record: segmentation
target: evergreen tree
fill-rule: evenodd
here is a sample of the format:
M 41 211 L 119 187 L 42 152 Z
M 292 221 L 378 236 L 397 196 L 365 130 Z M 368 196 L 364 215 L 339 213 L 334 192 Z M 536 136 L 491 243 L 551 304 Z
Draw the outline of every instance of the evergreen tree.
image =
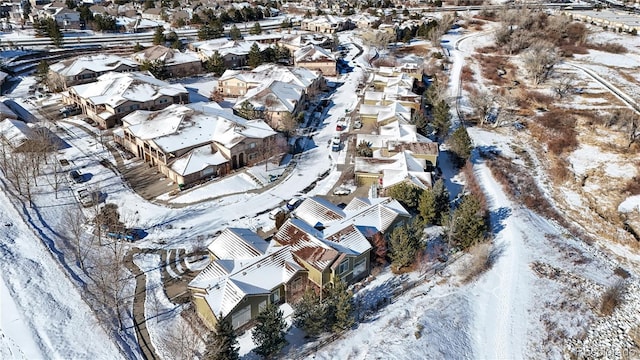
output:
M 387 192 L 387 195 L 397 200 L 405 207 L 411 212 L 415 212 L 418 206 L 419 201 L 421 193 L 423 190 L 415 186 L 402 182 L 397 184 L 390 187 Z
M 464 196 L 459 206 L 453 212 L 451 217 L 448 221 L 447 226 L 451 244 L 460 248 L 465 249 L 484 240 L 487 229 L 486 216 L 485 212 L 482 208 L 479 199 L 475 196 L 471 194 Z
M 471 154 L 472 146 L 471 140 L 465 127 L 460 126 L 453 132 L 451 137 L 449 140 L 449 147 L 455 156 L 456 157 L 455 161 L 457 166 L 459 167 L 463 166 Z
M 355 321 L 353 315 L 353 294 L 347 288 L 346 283 L 338 279 L 329 290 L 328 298 L 327 299 L 329 306 L 328 315 L 327 317 L 331 324 L 331 330 L 334 332 L 339 332 L 351 328 Z
M 437 216 L 435 200 L 435 195 L 433 189 L 428 189 L 423 191 L 420 197 L 418 207 L 418 211 L 423 224 L 426 225 L 434 224 Z
M 450 204 L 449 197 L 450 195 L 442 179 L 438 179 L 433 186 L 432 190 L 434 194 L 435 198 L 435 209 L 436 213 L 435 224 L 442 224 L 442 220 L 445 215 L 449 213 Z
M 23 5 L 23 11 L 22 16 L 25 21 L 28 19 L 32 11 L 31 3 L 29 1 L 25 1 Z M 24 23 L 23 24 L 24 26 Z
M 136 45 L 134 47 L 134 52 L 139 52 L 145 49 L 144 48 L 144 47 L 139 44 L 141 43 L 137 42 L 136 41 Z
M 239 360 L 239 350 L 238 343 L 235 332 L 230 322 L 226 320 L 222 319 L 217 322 L 214 332 L 209 335 L 209 340 L 206 345 L 205 355 L 205 359 L 210 360 Z
M 224 60 L 218 51 L 214 51 L 212 55 L 205 61 L 205 69 L 207 72 L 211 72 L 218 76 L 222 75 L 226 69 L 226 64 L 225 66 Z
M 412 117 L 412 124 L 415 125 L 418 132 L 419 133 L 423 135 L 427 135 L 426 130 L 426 128 L 428 124 L 428 122 L 422 111 L 416 111 Z
M 199 29 L 198 34 L 198 38 L 201 40 L 206 40 L 218 38 L 223 35 L 223 28 L 222 24 L 219 19 L 205 24 Z
M 41 60 L 38 64 L 36 68 L 36 71 L 35 76 L 38 84 L 39 83 L 46 83 L 48 78 L 49 69 L 49 65 L 48 64 L 45 60 Z
M 248 55 L 248 64 L 251 68 L 255 68 L 262 64 L 262 56 L 259 47 L 255 42 L 251 47 L 249 52 Z
M 280 351 L 287 343 L 285 336 L 286 323 L 283 318 L 283 313 L 275 304 L 269 304 L 256 318 L 257 323 L 252 333 L 252 340 L 256 345 L 255 352 L 264 357 L 269 357 L 274 355 Z
M 423 236 L 423 229 L 419 221 L 413 221 L 404 225 L 396 227 L 391 233 L 389 243 L 391 250 L 389 255 L 392 262 L 392 268 L 394 271 L 398 271 L 413 264 L 419 251 L 423 249 L 422 234 Z
M 156 45 L 160 45 L 165 43 L 166 39 L 164 33 L 164 29 L 162 26 L 158 26 L 155 31 L 153 39 L 153 44 Z
M 242 39 L 242 35 L 241 32 L 235 24 L 234 24 L 231 28 L 229 32 L 229 38 L 232 40 L 238 40 Z
M 172 8 L 176 9 L 180 7 L 180 1 L 178 0 L 173 0 L 172 7 Z
M 294 325 L 303 330 L 307 337 L 315 337 L 321 334 L 325 330 L 327 317 L 326 316 L 326 306 L 320 302 L 320 298 L 313 289 L 308 289 L 303 295 L 302 299 L 295 305 L 293 320 Z
M 260 25 L 257 21 L 250 30 L 249 33 L 252 35 L 258 35 L 262 33 L 262 30 Z
M 442 136 L 446 134 L 451 124 L 450 119 L 450 107 L 443 99 L 434 105 L 433 110 L 433 127 L 435 128 L 437 136 Z
M 238 115 L 246 119 L 251 120 L 256 119 L 259 117 L 257 112 L 252 104 L 248 101 L 244 101 L 241 105 L 240 109 L 236 110 L 237 114 Z
M 145 10 L 156 7 L 155 6 L 155 1 L 153 0 L 145 0 L 144 4 L 144 8 Z
M 141 71 L 147 71 L 151 73 L 155 77 L 159 79 L 165 79 L 169 77 L 169 74 L 167 73 L 164 60 L 157 59 L 152 61 L 146 60 L 142 62 L 139 67 Z

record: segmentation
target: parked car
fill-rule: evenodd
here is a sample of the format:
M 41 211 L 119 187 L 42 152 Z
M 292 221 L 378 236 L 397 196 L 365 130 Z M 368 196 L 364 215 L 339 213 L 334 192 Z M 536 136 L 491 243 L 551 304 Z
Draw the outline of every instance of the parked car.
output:
M 280 215 L 285 213 L 284 209 L 280 207 L 278 207 L 269 212 L 269 217 L 271 220 L 275 220 Z
M 77 106 L 71 105 L 63 107 L 59 110 L 61 114 L 65 117 L 76 115 L 80 113 L 80 110 Z
M 99 191 L 88 191 L 87 189 L 83 188 L 77 191 L 78 197 L 78 199 L 83 207 L 89 207 L 100 202 L 101 194 Z
M 331 141 L 332 151 L 340 151 L 340 146 L 341 142 L 340 135 L 334 135 L 334 136 Z
M 289 211 L 293 211 L 302 201 L 302 199 L 300 198 L 293 198 L 287 202 L 286 206 Z
M 358 129 L 362 128 L 362 124 L 361 120 L 358 119 L 353 122 L 353 127 L 354 129 Z
M 76 170 L 73 170 L 69 172 L 69 179 L 76 183 L 81 183 L 83 179 L 82 175 Z
M 341 187 L 337 187 L 333 192 L 334 196 L 335 195 L 341 196 L 348 195 L 351 193 L 351 190 L 347 188 Z
M 342 131 L 347 129 L 347 124 L 344 118 L 342 118 L 337 122 L 336 127 L 336 131 Z

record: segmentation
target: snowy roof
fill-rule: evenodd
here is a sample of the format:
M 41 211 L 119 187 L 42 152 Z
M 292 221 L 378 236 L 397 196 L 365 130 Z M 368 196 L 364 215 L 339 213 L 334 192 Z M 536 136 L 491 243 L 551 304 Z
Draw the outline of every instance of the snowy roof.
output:
M 202 146 L 215 142 L 230 148 L 247 138 L 263 139 L 276 134 L 263 120 L 246 120 L 226 110 L 210 106 L 191 107 L 183 105 L 173 104 L 164 109 L 156 111 L 136 111 L 123 118 L 123 127 L 137 138 L 150 141 L 167 154 L 180 150 Z M 207 160 L 202 164 L 216 164 L 223 160 L 209 150 L 209 154 L 215 157 Z M 195 160 L 193 156 L 203 156 L 207 153 L 205 149 L 201 149 L 188 160 Z M 187 165 L 179 164 L 181 168 Z M 196 166 L 196 162 L 190 166 Z
M 257 86 L 270 80 L 274 80 L 282 82 L 295 84 L 306 88 L 320 77 L 321 73 L 304 68 L 293 68 L 281 66 L 273 64 L 263 64 L 250 71 L 226 70 L 218 80 L 219 82 L 230 79 L 235 78 L 253 85 Z
M 397 75 L 387 76 L 382 74 L 378 73 L 374 75 L 374 81 L 377 82 L 384 83 L 387 87 L 390 86 L 400 85 L 400 86 L 408 88 L 412 88 L 415 79 L 409 75 L 402 73 Z
M 394 121 L 379 128 L 379 134 L 358 134 L 357 137 L 356 144 L 359 144 L 364 141 L 371 144 L 371 147 L 375 149 L 386 148 L 391 144 L 397 145 L 398 143 L 411 142 L 417 142 L 418 138 L 415 125 L 401 123 L 398 121 Z
M 249 229 L 237 228 L 226 228 L 219 236 L 214 239 L 212 243 L 208 246 L 208 250 L 218 259 L 226 259 L 241 260 L 254 258 L 265 254 L 270 244 L 257 234 Z
M 366 236 L 370 236 L 374 234 L 378 231 L 385 233 L 398 217 L 403 217 L 408 218 L 411 216 L 398 201 L 389 197 L 384 198 L 355 198 L 346 206 L 344 210 L 347 215 L 345 219 L 332 225 L 328 228 L 324 230 L 326 236 L 333 236 L 328 234 L 335 234 L 337 229 L 343 229 L 345 225 L 353 225 Z
M 191 150 L 171 163 L 171 169 L 179 175 L 184 176 L 200 172 L 210 166 L 219 166 L 230 161 L 221 152 L 209 145 L 204 145 Z
M 216 51 L 223 57 L 227 55 L 248 55 L 253 45 L 256 44 L 261 52 L 268 48 L 273 47 L 273 45 L 260 43 L 256 41 L 241 41 L 222 39 L 224 40 L 217 39 L 193 43 L 192 46 L 205 56 L 210 57 Z
M 250 35 L 244 36 L 244 40 L 246 41 L 250 41 L 271 40 L 279 40 L 283 38 L 283 34 L 278 33 L 276 34 L 270 34 Z
M 283 245 L 289 245 L 296 256 L 321 272 L 325 270 L 339 257 L 340 253 L 321 240 L 321 233 L 302 220 L 294 218 L 290 218 L 281 226 L 278 232 L 274 235 L 274 239 L 279 243 Z
M 12 148 L 16 148 L 20 146 L 29 140 L 32 134 L 32 129 L 24 122 L 17 120 L 8 118 L 0 121 L 0 136 L 6 141 L 7 141 Z
M 404 181 L 409 180 L 417 186 L 424 189 L 431 186 L 431 177 L 430 173 L 424 171 L 426 164 L 426 160 L 414 158 L 409 151 L 403 151 L 391 157 L 382 157 L 376 156 L 378 152 L 374 152 L 374 157 L 355 157 L 355 172 L 359 173 L 382 174 L 383 183 L 383 187 L 387 188 Z
M 308 45 L 299 49 L 294 52 L 294 58 L 296 63 L 303 62 L 317 62 L 336 61 L 332 54 L 320 47 L 315 45 Z
M 301 100 L 304 94 L 305 89 L 301 86 L 294 84 L 287 83 L 275 80 L 271 80 L 258 87 L 250 89 L 243 97 L 239 98 L 233 109 L 240 109 L 246 100 L 256 108 L 264 108 L 268 111 L 289 112 L 293 112 L 296 106 Z
M 70 87 L 80 96 L 86 98 L 95 105 L 104 104 L 115 107 L 125 102 L 129 101 L 142 103 L 154 100 L 162 96 L 176 96 L 180 94 L 188 94 L 188 91 L 181 84 L 170 84 L 164 81 L 159 80 L 149 74 L 136 72 L 126 73 L 109 72 L 100 76 L 96 82 Z
M 314 196 L 305 199 L 293 212 L 293 216 L 302 220 L 314 227 L 317 225 L 325 226 L 330 223 L 341 219 L 345 217 L 344 211 L 336 205 L 325 199 L 320 197 Z
M 376 115 L 377 121 L 379 122 L 387 120 L 396 116 L 400 116 L 405 119 L 410 119 L 411 115 L 411 111 L 404 106 L 398 102 L 394 102 L 388 105 L 375 105 L 361 104 L 359 110 L 359 114 L 362 116 L 369 116 Z
M 205 291 L 204 298 L 215 315 L 224 317 L 231 313 L 236 306 L 248 295 L 268 295 L 275 288 L 290 281 L 302 268 L 294 261 L 289 246 L 273 248 L 273 251 L 245 261 L 235 260 L 216 260 L 210 264 L 191 281 L 190 287 L 202 289 Z
M 93 55 L 78 57 L 73 59 L 61 61 L 50 66 L 50 70 L 64 76 L 74 76 L 79 74 L 86 70 L 98 73 L 103 73 L 115 70 L 121 66 L 126 66 L 132 69 L 138 69 L 138 64 L 133 60 L 114 55 L 106 54 L 102 54 L 98 55 Z
M 196 62 L 200 62 L 200 59 L 194 54 L 190 52 L 183 52 L 160 45 L 156 45 L 136 53 L 131 56 L 138 62 L 151 61 L 164 61 L 165 65 L 175 65 Z

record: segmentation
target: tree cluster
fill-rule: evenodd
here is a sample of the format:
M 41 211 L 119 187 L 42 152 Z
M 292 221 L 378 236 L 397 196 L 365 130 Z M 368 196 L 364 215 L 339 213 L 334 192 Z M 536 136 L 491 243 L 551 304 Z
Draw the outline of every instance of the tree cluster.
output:
M 316 292 L 311 289 L 307 290 L 300 301 L 295 305 L 294 316 L 294 324 L 306 332 L 307 337 L 316 337 L 326 331 L 339 332 L 351 328 L 355 321 L 353 315 L 353 294 L 347 289 L 347 285 L 342 281 L 338 280 L 331 286 L 327 290 L 327 294 L 322 298 Z
M 239 360 L 239 348 L 237 338 L 234 329 L 229 321 L 221 318 L 216 324 L 214 331 L 209 336 L 206 344 L 205 359 L 210 360 Z
M 464 126 L 460 126 L 453 132 L 448 140 L 449 148 L 454 156 L 454 161 L 455 165 L 459 168 L 463 166 L 470 157 L 472 148 L 471 140 L 465 127 Z
M 141 71 L 147 71 L 151 73 L 155 77 L 159 79 L 166 79 L 170 76 L 166 69 L 165 61 L 160 59 L 155 60 L 145 60 L 141 63 L 139 67 Z
M 450 246 L 455 246 L 462 250 L 469 248 L 471 246 L 484 241 L 488 230 L 487 219 L 487 212 L 483 208 L 479 199 L 474 194 L 467 194 L 462 199 L 458 207 L 453 211 L 449 217 L 445 218 L 446 236 Z
M 41 37 L 49 37 L 52 41 L 55 47 L 61 47 L 63 43 L 63 36 L 60 28 L 58 24 L 53 18 L 49 18 L 37 20 L 34 26 L 36 32 L 36 36 Z
M 204 68 L 206 72 L 210 72 L 218 76 L 222 75 L 226 70 L 226 66 L 222 57 L 218 51 L 214 51 L 212 55 L 204 62 Z
M 425 243 L 423 239 L 424 228 L 420 220 L 414 219 L 414 220 L 394 228 L 389 237 L 389 246 L 390 250 L 389 255 L 391 262 L 392 271 L 396 272 L 400 272 L 405 268 L 412 266 L 415 262 L 419 253 L 425 248 Z

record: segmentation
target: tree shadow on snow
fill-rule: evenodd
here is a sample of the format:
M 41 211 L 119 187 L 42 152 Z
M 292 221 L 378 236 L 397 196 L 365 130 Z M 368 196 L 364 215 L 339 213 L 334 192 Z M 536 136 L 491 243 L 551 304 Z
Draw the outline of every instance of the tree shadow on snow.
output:
M 504 222 L 512 213 L 512 209 L 505 207 L 501 207 L 501 208 L 491 211 L 489 215 L 490 229 L 493 235 L 496 235 L 505 228 Z
M 481 146 L 477 146 L 474 150 L 471 155 L 470 161 L 475 165 L 480 163 L 487 159 L 492 159 L 497 156 L 501 155 L 501 150 L 493 145 L 483 145 Z

